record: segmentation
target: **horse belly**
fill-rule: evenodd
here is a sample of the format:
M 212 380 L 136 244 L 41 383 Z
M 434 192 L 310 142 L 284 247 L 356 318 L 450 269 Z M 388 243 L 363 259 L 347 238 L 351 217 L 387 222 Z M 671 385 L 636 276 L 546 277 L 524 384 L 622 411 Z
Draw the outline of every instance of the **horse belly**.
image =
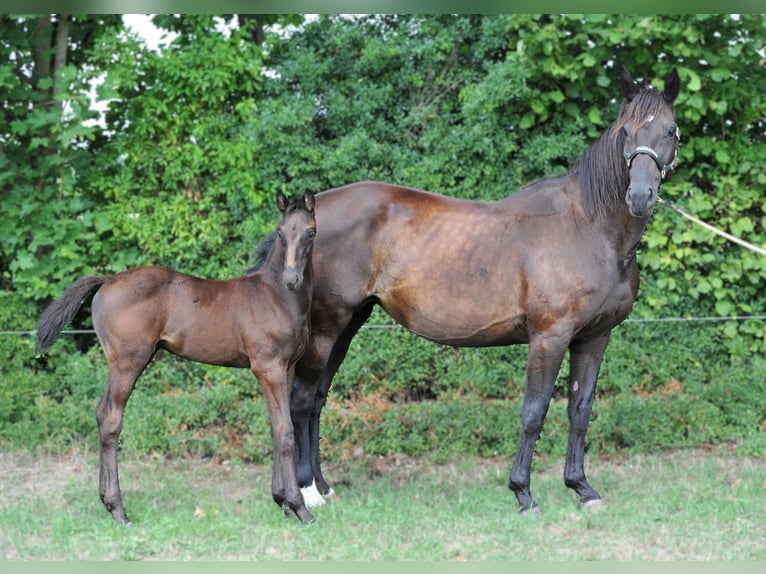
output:
M 486 291 L 468 289 L 459 295 L 451 290 L 433 289 L 421 289 L 414 292 L 393 292 L 390 296 L 379 298 L 382 306 L 395 320 L 409 330 L 432 341 L 453 346 L 492 346 L 527 342 L 526 318 L 522 310 L 511 304 L 512 298 L 504 297 L 499 301 Z
M 159 346 L 183 358 L 197 362 L 215 365 L 246 368 L 251 365 L 241 335 L 241 330 L 238 319 L 217 305 L 213 305 L 200 309 L 190 308 L 181 313 L 176 313 L 173 319 L 165 324 L 160 340 Z

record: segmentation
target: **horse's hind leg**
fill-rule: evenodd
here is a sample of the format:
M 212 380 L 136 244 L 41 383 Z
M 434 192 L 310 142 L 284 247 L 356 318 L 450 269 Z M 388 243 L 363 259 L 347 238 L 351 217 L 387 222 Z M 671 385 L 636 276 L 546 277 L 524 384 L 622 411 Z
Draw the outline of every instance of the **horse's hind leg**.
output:
M 579 495 L 581 505 L 597 504 L 601 497 L 589 484 L 586 478 L 584 468 L 585 436 L 589 425 L 599 369 L 610 337 L 609 333 L 598 339 L 570 348 L 570 366 L 568 412 L 570 427 L 564 474 L 565 484 Z
M 121 495 L 117 458 L 118 441 L 122 428 L 125 407 L 138 377 L 151 358 L 151 353 L 148 358 L 110 362 L 108 383 L 96 410 L 96 419 L 98 424 L 99 446 L 99 487 L 100 497 L 106 508 L 118 522 L 130 524 L 123 503 Z

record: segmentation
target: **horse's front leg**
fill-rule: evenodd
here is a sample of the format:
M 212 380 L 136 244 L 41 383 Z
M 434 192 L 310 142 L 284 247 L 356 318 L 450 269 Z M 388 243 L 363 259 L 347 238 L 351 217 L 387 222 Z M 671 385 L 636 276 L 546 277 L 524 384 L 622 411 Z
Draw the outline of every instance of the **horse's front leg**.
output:
M 598 504 L 602 497 L 588 484 L 584 470 L 585 438 L 590 420 L 600 366 L 610 338 L 610 332 L 596 339 L 570 347 L 570 365 L 568 411 L 570 427 L 564 474 L 564 483 L 579 495 L 581 506 Z
M 261 385 L 270 417 L 273 443 L 272 486 L 272 496 L 275 502 L 293 513 L 304 523 L 313 522 L 314 518 L 307 509 L 296 478 L 295 457 L 295 443 L 293 425 L 290 414 L 290 398 L 293 373 L 285 364 L 278 362 L 272 365 L 255 366 L 252 370 Z
M 320 422 L 321 412 L 327 400 L 327 392 L 329 388 L 329 382 L 325 385 L 322 379 L 315 395 L 314 406 L 309 426 L 310 446 L 310 460 L 316 488 L 320 494 L 326 499 L 330 499 L 336 497 L 335 492 L 325 479 L 322 472 L 321 466 L 320 443 Z
M 369 303 L 344 317 L 349 320 L 340 335 L 335 338 L 326 335 L 324 338 L 314 337 L 315 347 L 319 350 L 320 356 L 325 358 L 324 367 L 321 371 L 314 397 L 313 408 L 309 422 L 310 450 L 311 467 L 317 490 L 325 497 L 331 497 L 336 494 L 323 476 L 321 466 L 320 443 L 320 421 L 322 409 L 324 408 L 333 378 L 340 367 L 348 351 L 353 338 L 370 316 L 374 308 L 374 303 Z M 338 317 L 336 327 L 345 322 Z
M 293 383 L 290 405 L 295 438 L 295 460 L 297 481 L 302 493 L 306 506 L 310 507 L 324 504 L 324 499 L 316 487 L 311 456 L 311 418 L 313 410 L 316 381 L 318 377 L 314 371 L 309 371 L 305 377 L 296 374 Z
M 509 487 L 517 497 L 520 512 L 524 513 L 538 507 L 530 492 L 530 473 L 536 440 L 540 434 L 553 392 L 555 385 L 555 380 L 563 359 L 568 342 L 568 337 L 552 334 L 541 333 L 531 337 L 529 345 L 526 382 L 521 414 L 521 433 L 519 443 L 510 474 Z

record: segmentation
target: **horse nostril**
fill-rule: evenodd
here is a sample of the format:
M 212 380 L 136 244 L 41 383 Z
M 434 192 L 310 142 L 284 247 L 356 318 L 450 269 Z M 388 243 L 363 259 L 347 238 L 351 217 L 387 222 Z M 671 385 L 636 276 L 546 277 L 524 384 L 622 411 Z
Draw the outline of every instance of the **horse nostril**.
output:
M 296 272 L 287 271 L 283 272 L 282 281 L 285 287 L 290 290 L 295 290 L 300 286 L 302 282 L 302 278 L 300 274 Z

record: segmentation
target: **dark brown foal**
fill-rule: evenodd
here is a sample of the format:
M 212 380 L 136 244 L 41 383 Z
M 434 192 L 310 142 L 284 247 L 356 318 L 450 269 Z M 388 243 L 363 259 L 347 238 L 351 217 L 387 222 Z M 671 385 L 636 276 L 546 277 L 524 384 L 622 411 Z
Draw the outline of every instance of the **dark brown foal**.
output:
M 124 410 L 137 379 L 159 349 L 163 348 L 183 358 L 209 364 L 250 369 L 261 385 L 271 421 L 273 445 L 272 495 L 275 501 L 304 522 L 311 522 L 313 517 L 305 506 L 295 475 L 294 436 L 290 413 L 290 391 L 296 362 L 304 352 L 309 334 L 309 313 L 313 288 L 312 253 L 316 228 L 313 193 L 288 201 L 282 193 L 277 193 L 277 205 L 282 215 L 274 241 L 264 263 L 251 273 L 231 280 L 200 279 L 162 267 L 141 267 L 110 276 L 80 278 L 46 309 L 40 320 L 37 333 L 38 353 L 45 353 L 59 336 L 65 324 L 73 318 L 87 296 L 95 292 L 91 307 L 94 327 L 109 364 L 108 384 L 96 411 L 100 451 L 100 497 L 117 522 L 130 523 L 122 500 L 118 476 L 117 446 L 123 423 Z

